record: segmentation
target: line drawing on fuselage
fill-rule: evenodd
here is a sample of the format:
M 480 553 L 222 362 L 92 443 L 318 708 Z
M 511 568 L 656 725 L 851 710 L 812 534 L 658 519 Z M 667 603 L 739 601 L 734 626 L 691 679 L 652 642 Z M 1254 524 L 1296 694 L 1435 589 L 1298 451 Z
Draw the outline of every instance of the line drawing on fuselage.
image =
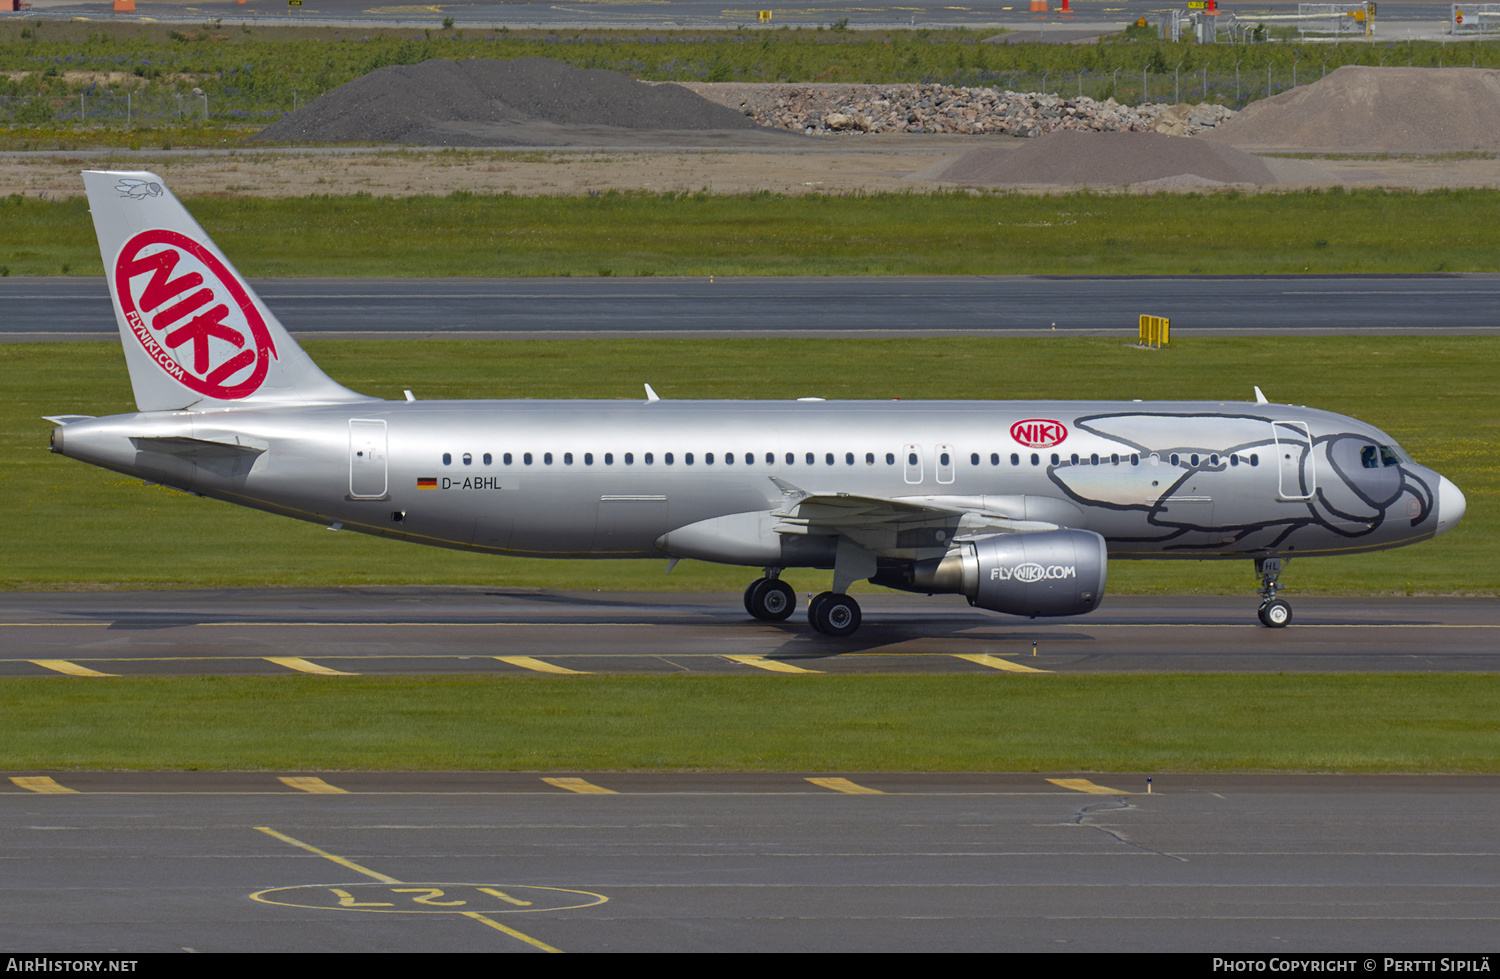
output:
M 543 557 L 693 559 L 764 569 L 745 591 L 745 608 L 756 620 L 783 621 L 796 608 L 796 596 L 779 575 L 789 566 L 831 570 L 832 585 L 808 604 L 809 623 L 822 634 L 845 637 L 860 627 L 861 612 L 848 587 L 860 580 L 911 592 L 960 594 L 979 608 L 1022 616 L 1076 615 L 1099 607 L 1111 559 L 1254 559 L 1260 580 L 1260 621 L 1285 626 L 1292 613 L 1276 591 L 1286 559 L 1401 547 L 1445 532 L 1464 515 L 1465 497 L 1448 479 L 1412 460 L 1387 434 L 1354 418 L 1301 406 L 1256 402 L 954 401 L 677 401 L 646 388 L 642 401 L 568 400 L 385 401 L 346 389 L 318 369 L 156 174 L 86 170 L 84 176 L 138 411 L 104 417 L 53 415 L 52 451 L 187 492 L 347 530 L 455 549 Z M 117 187 L 160 186 L 159 195 L 120 194 Z

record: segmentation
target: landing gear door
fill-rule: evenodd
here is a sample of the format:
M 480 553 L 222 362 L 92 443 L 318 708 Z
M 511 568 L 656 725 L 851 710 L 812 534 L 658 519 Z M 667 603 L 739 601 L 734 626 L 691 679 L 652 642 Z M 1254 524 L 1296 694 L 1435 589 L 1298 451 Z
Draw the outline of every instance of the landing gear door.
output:
M 1291 421 L 1274 421 L 1272 425 L 1276 451 L 1276 462 L 1278 470 L 1278 499 L 1286 501 L 1310 500 L 1316 490 L 1315 458 L 1312 449 L 1312 439 L 1306 423 Z
M 350 498 L 377 500 L 387 497 L 387 430 L 385 420 L 371 419 L 350 419 L 349 424 Z

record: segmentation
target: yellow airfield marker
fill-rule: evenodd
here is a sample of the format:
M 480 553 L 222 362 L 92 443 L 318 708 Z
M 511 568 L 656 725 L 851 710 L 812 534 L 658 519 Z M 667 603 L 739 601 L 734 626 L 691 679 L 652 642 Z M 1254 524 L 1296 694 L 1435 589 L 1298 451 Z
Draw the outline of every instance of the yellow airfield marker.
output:
M 319 665 L 300 657 L 265 657 L 268 662 L 292 670 L 309 674 L 331 676 L 353 676 L 358 674 L 343 672 Z
M 536 658 L 528 656 L 495 656 L 496 660 L 515 666 L 539 672 L 558 674 L 587 675 L 587 671 L 578 671 L 551 664 Z
M 725 655 L 727 660 L 770 671 L 778 672 L 808 674 L 822 673 L 822 671 L 808 669 L 784 662 L 769 659 L 761 655 Z
M 830 777 L 826 778 L 807 778 L 806 781 L 821 787 L 848 794 L 886 794 L 879 790 L 859 785 L 845 778 L 837 777 Z
M 44 794 L 76 794 L 77 790 L 62 786 L 50 777 L 39 776 L 31 777 L 11 777 L 10 781 L 18 787 L 34 792 Z
M 1098 785 L 1086 779 L 1064 779 L 1048 778 L 1047 781 L 1060 787 L 1076 791 L 1093 794 L 1129 795 L 1134 793 Z
M 619 794 L 615 791 L 591 783 L 581 778 L 565 777 L 545 777 L 541 780 L 556 787 L 583 794 Z
M 92 677 L 105 677 L 114 675 L 93 670 L 76 664 L 66 660 L 56 659 L 36 659 L 28 661 L 35 665 L 71 676 Z
M 317 777 L 278 777 L 278 781 L 290 787 L 306 792 L 316 794 L 349 794 L 347 790 L 332 785 Z

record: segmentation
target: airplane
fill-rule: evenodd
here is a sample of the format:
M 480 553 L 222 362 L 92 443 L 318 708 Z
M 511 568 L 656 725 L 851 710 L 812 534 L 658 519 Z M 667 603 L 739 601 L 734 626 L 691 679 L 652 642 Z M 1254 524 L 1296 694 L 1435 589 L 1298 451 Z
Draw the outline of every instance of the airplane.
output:
M 345 389 L 317 367 L 155 173 L 88 170 L 83 174 L 138 411 L 104 417 L 53 415 L 52 452 L 202 496 L 379 537 L 487 553 L 555 557 L 693 559 L 764 569 L 744 592 L 745 611 L 756 620 L 783 622 L 796 608 L 796 596 L 779 574 L 791 567 L 832 570 L 832 586 L 808 603 L 812 629 L 834 638 L 855 633 L 863 616 L 848 588 L 861 579 L 906 592 L 961 595 L 981 609 L 1027 617 L 1079 615 L 1099 607 L 1111 559 L 1254 560 L 1263 625 L 1278 629 L 1291 621 L 1291 607 L 1277 592 L 1288 559 L 1381 550 L 1427 540 L 1452 528 L 1465 513 L 1465 496 L 1448 478 L 1415 462 L 1389 435 L 1352 417 L 1255 398 L 1254 402 L 1098 401 L 715 401 L 662 399 L 647 385 L 644 400 L 382 400 Z

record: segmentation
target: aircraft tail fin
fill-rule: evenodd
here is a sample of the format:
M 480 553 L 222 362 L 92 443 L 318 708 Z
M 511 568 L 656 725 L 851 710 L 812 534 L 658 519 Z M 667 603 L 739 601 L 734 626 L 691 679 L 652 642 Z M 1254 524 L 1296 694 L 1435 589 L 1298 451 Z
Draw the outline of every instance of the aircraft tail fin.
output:
M 83 175 L 112 301 L 139 410 L 195 410 L 276 404 L 339 403 L 374 400 L 337 384 L 316 366 L 157 175 L 142 171 L 85 171 Z

